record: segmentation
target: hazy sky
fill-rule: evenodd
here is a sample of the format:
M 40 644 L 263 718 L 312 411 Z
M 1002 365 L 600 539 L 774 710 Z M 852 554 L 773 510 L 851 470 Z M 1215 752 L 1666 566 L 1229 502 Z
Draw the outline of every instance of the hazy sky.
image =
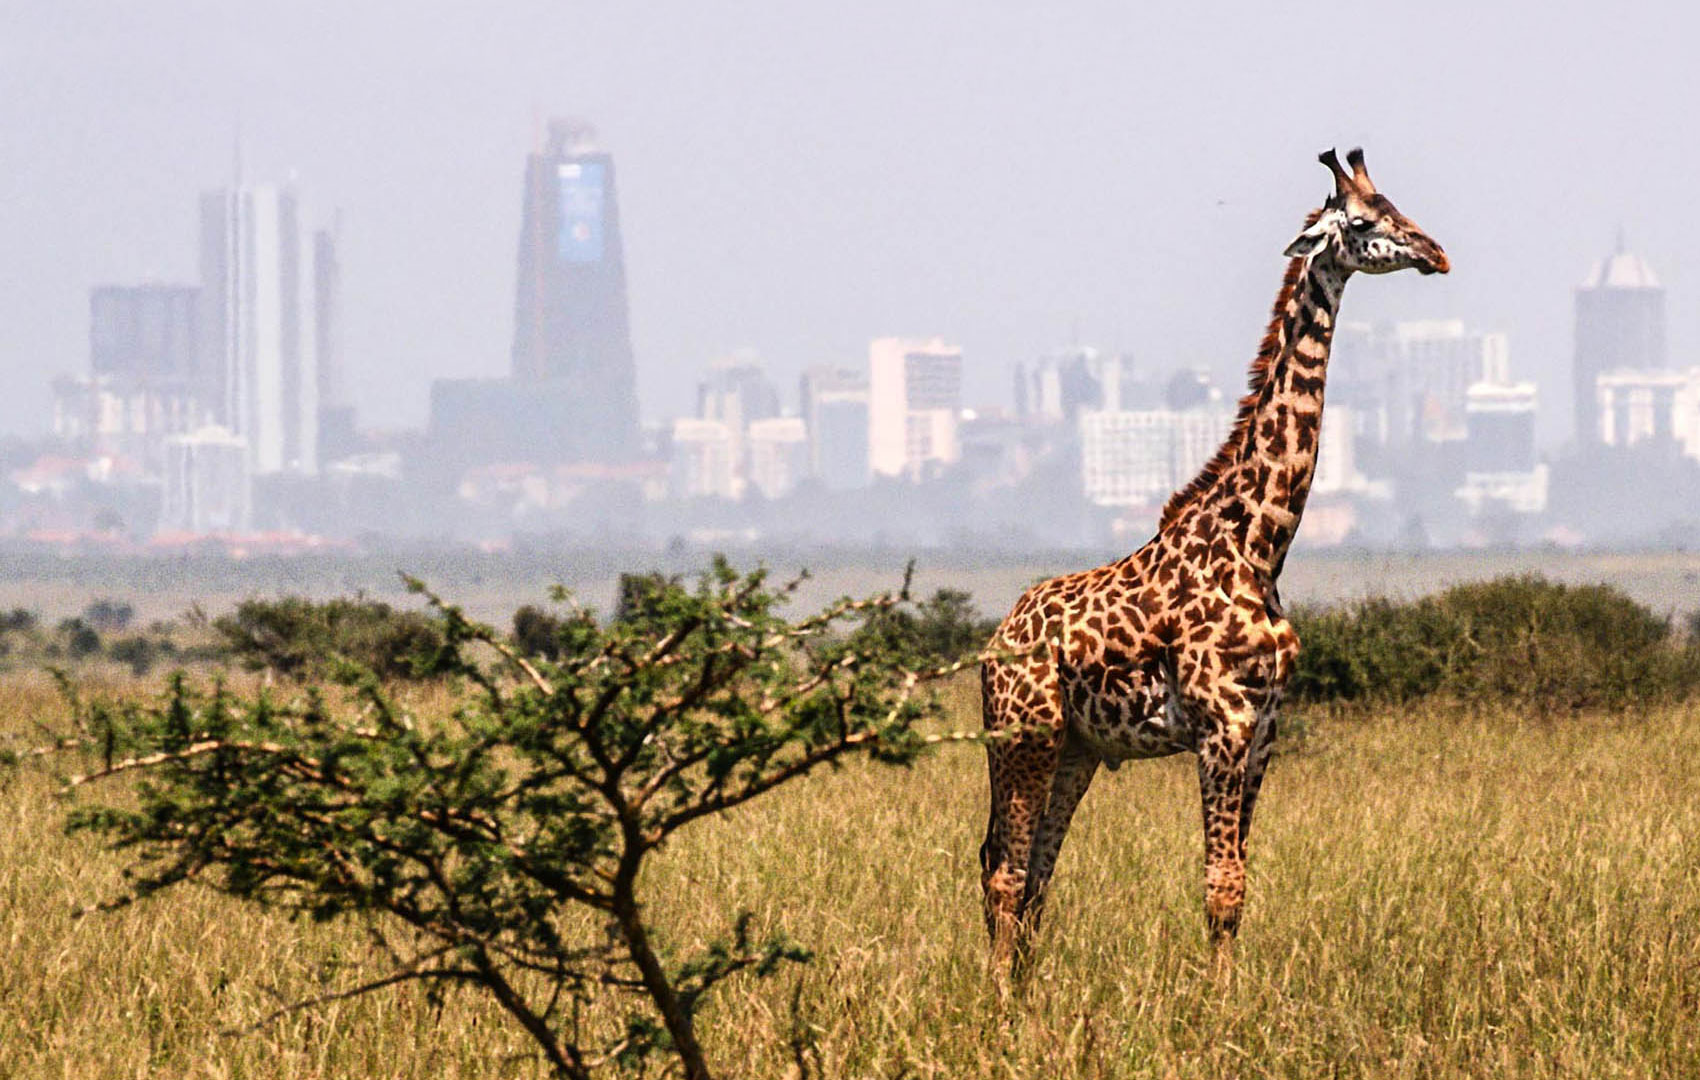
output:
M 1329 187 L 1315 152 L 1363 143 L 1376 182 L 1453 256 L 1451 277 L 1358 279 L 1347 292 L 1346 319 L 1454 316 L 1511 334 L 1514 371 L 1541 381 L 1549 437 L 1567 434 L 1572 289 L 1622 226 L 1667 284 L 1673 361 L 1700 364 L 1700 115 L 1693 5 L 1616 3 L 1354 5 L 1035 3 L 564 2 L 436 3 L 0 0 L 0 429 L 38 431 L 46 425 L 52 375 L 87 369 L 87 290 L 92 284 L 196 280 L 196 192 L 227 181 L 238 123 L 250 180 L 295 178 L 320 221 L 342 209 L 347 351 L 363 422 L 387 426 L 422 423 L 429 378 L 506 372 L 523 161 L 538 113 L 588 117 L 616 158 L 642 407 L 648 419 L 687 409 L 696 373 L 718 354 L 753 347 L 785 381 L 806 362 L 861 362 L 871 336 L 938 333 L 965 345 L 970 400 L 1007 404 L 1010 366 L 1075 339 L 1129 352 L 1156 368 L 1205 363 L 1239 381 L 1278 281 L 1281 248 Z

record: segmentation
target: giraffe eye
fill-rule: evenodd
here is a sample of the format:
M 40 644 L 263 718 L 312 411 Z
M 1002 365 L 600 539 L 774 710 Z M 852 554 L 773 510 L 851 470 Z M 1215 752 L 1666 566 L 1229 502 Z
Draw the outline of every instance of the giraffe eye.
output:
M 1373 227 L 1375 222 L 1369 219 L 1361 217 L 1351 218 L 1349 224 L 1351 229 L 1360 232 L 1366 231 Z

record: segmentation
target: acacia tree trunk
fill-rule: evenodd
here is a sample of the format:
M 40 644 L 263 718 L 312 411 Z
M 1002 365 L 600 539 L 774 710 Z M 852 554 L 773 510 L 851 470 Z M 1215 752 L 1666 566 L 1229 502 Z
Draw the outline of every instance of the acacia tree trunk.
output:
M 676 993 L 650 943 L 629 884 L 615 886 L 615 914 L 622 937 L 640 973 L 646 989 L 658 1009 L 684 1067 L 686 1080 L 713 1080 L 695 1035 L 693 1017 Z

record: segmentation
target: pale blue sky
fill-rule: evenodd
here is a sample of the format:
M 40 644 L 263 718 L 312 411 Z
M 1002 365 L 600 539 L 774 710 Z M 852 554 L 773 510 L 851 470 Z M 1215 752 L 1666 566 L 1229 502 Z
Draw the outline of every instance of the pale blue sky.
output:
M 1573 288 L 1621 225 L 1668 285 L 1673 360 L 1700 364 L 1700 222 L 1692 189 L 1700 171 L 1700 85 L 1692 55 L 1700 18 L 1679 3 L 1342 5 L 1069 3 L 800 2 L 456 3 L 0 0 L 0 430 L 40 430 L 52 375 L 86 367 L 87 288 L 100 283 L 195 279 L 195 193 L 226 180 L 239 117 L 251 179 L 296 177 L 321 216 L 343 209 L 348 355 L 363 417 L 387 425 L 421 422 L 429 378 L 507 370 L 522 160 L 539 110 L 591 118 L 617 159 L 643 411 L 650 418 L 686 408 L 697 371 L 719 353 L 754 347 L 783 378 L 810 361 L 860 361 L 871 336 L 939 333 L 966 346 L 971 399 L 1007 402 L 1010 366 L 1079 336 L 1159 367 L 1205 362 L 1239 381 L 1278 279 L 1281 247 L 1328 187 L 1316 151 L 1362 143 L 1380 187 L 1446 246 L 1457 269 L 1449 278 L 1361 279 L 1347 293 L 1345 318 L 1458 316 L 1511 334 L 1514 370 L 1541 380 L 1549 440 L 1564 431 Z

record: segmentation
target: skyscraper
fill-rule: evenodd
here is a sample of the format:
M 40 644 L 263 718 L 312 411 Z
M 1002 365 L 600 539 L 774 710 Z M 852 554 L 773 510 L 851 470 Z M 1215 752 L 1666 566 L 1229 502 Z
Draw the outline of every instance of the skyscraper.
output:
M 525 176 L 523 218 L 519 246 L 512 368 L 515 382 L 556 386 L 535 388 L 560 404 L 560 415 L 552 417 L 557 452 L 568 460 L 613 462 L 628 459 L 638 451 L 639 426 L 622 245 L 612 156 L 595 146 L 593 130 L 584 124 L 558 120 L 550 124 L 546 148 L 529 156 Z
M 1598 444 L 1602 437 L 1596 386 L 1599 375 L 1615 370 L 1656 371 L 1667 367 L 1664 290 L 1644 259 L 1626 251 L 1620 234 L 1615 253 L 1596 264 L 1575 295 L 1575 350 L 1573 376 L 1575 434 L 1578 445 Z
M 293 189 L 265 185 L 243 186 L 204 193 L 201 202 L 202 337 L 217 415 L 230 432 L 245 440 L 255 476 L 284 472 L 311 475 L 317 472 L 318 383 L 311 252 L 303 244 L 299 201 Z

